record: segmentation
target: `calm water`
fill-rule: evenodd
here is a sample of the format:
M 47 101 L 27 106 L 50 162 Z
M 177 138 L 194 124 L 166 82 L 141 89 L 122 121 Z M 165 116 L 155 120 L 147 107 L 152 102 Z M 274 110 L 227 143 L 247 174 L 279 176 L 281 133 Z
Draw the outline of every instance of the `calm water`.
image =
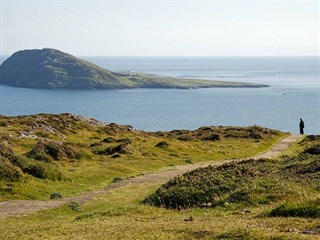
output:
M 256 124 L 293 133 L 298 133 L 299 116 L 304 118 L 306 127 L 305 131 L 309 134 L 320 134 L 320 97 L 319 58 L 313 57 L 195 57 L 81 57 L 114 71 L 124 71 L 131 70 L 152 73 L 169 76 L 264 83 L 270 85 L 270 88 L 254 89 L 198 89 L 194 90 L 158 89 L 108 90 L 53 90 L 17 88 L 0 85 L 0 114 L 11 115 L 33 114 L 42 112 L 51 113 L 57 113 L 68 112 L 93 117 L 103 121 L 132 125 L 137 128 L 150 131 L 180 129 L 194 129 L 204 125 L 229 125 L 246 126 Z M 3 56 L 0 61 L 4 60 Z

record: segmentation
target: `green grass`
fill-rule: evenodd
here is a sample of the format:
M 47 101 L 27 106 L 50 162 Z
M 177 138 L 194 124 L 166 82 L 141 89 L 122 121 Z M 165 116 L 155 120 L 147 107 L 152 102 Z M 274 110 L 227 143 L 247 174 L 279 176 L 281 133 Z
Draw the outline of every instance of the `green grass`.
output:
M 203 177 L 201 168 L 175 180 L 180 184 L 184 182 L 186 190 L 191 182 L 197 183 L 192 187 L 200 191 L 212 186 L 211 181 L 217 181 L 213 196 L 218 196 L 214 205 L 174 210 L 140 203 L 156 192 L 164 183 L 147 182 L 140 185 L 128 185 L 99 196 L 83 204 L 73 201 L 55 209 L 42 211 L 25 216 L 0 218 L 0 239 L 225 239 L 320 239 L 318 234 L 303 234 L 319 226 L 318 208 L 319 194 L 318 155 L 302 153 L 311 146 L 316 145 L 319 141 L 307 139 L 290 147 L 286 156 L 275 160 L 245 161 L 241 164 L 228 163 L 220 167 L 207 168 L 208 179 Z M 256 127 L 248 128 L 204 128 L 193 131 L 174 131 L 166 133 L 149 133 L 132 130 L 128 130 L 128 126 L 109 125 L 104 127 L 93 126 L 83 121 L 74 120 L 64 115 L 40 115 L 41 119 L 36 121 L 37 116 L 5 119 L 7 126 L 0 125 L 0 137 L 4 138 L 15 155 L 25 155 L 35 147 L 39 139 L 17 138 L 22 130 L 28 131 L 31 123 L 41 121 L 58 129 L 58 132 L 48 132 L 37 128 L 30 133 L 52 141 L 59 141 L 63 133 L 63 141 L 83 154 L 79 159 L 67 157 L 49 162 L 38 161 L 28 157 L 28 159 L 56 167 L 63 176 L 62 180 L 41 179 L 26 173 L 21 173 L 23 181 L 1 180 L 0 185 L 1 200 L 14 199 L 49 199 L 50 194 L 61 192 L 62 196 L 73 196 L 85 191 L 90 191 L 141 173 L 157 171 L 167 167 L 216 160 L 242 158 L 256 155 L 267 150 L 277 141 L 288 134 L 275 132 Z M 113 147 L 128 141 L 128 152 L 119 154 L 119 158 L 112 158 L 113 155 L 104 155 L 94 154 L 95 150 Z M 220 140 L 206 138 L 212 134 L 219 134 Z M 184 141 L 178 138 L 185 135 Z M 71 125 L 71 129 L 62 127 Z M 182 189 L 176 188 L 177 194 Z M 177 184 L 172 179 L 171 184 Z
M 245 207 L 252 206 L 256 206 L 278 202 L 284 199 L 298 199 L 307 196 L 310 198 L 319 194 L 320 178 L 320 165 L 319 156 L 314 156 L 307 154 L 302 154 L 298 157 L 288 158 L 281 161 L 261 159 L 227 163 L 220 166 L 211 166 L 204 168 L 199 168 L 195 170 L 174 178 L 165 184 L 143 201 L 146 204 L 173 209 L 179 209 L 197 207 L 213 207 L 229 205 L 233 205 Z
M 199 209 L 191 209 L 176 211 L 139 204 L 141 201 L 159 186 L 146 183 L 139 187 L 129 186 L 118 189 L 108 194 L 100 196 L 88 203 L 80 206 L 81 212 L 74 210 L 68 205 L 56 209 L 44 211 L 24 217 L 9 217 L 5 219 L 0 219 L 0 237 L 8 239 L 21 239 L 25 238 L 36 239 L 103 239 L 107 237 L 111 239 L 232 239 L 318 239 L 317 236 L 299 234 L 294 232 L 287 232 L 291 229 L 298 231 L 314 228 L 318 223 L 318 219 L 286 218 L 277 218 L 259 217 L 260 213 L 266 211 L 265 207 L 257 208 L 248 208 L 251 213 L 243 213 L 239 210 L 226 207 Z M 191 215 L 195 221 L 186 221 Z
M 276 217 L 294 217 L 315 218 L 320 218 L 320 198 L 317 199 L 300 202 L 287 202 L 283 203 L 274 209 L 270 212 L 269 216 Z
M 61 192 L 63 196 L 69 196 L 97 189 L 112 183 L 113 179 L 117 177 L 124 178 L 135 176 L 143 173 L 156 171 L 174 165 L 181 165 L 200 162 L 249 157 L 265 151 L 274 143 L 287 134 L 269 130 L 264 134 L 262 139 L 248 137 L 254 131 L 267 131 L 256 127 L 250 128 L 214 128 L 205 130 L 201 129 L 184 132 L 190 135 L 207 135 L 218 131 L 222 138 L 217 141 L 209 141 L 194 137 L 189 141 L 181 141 L 175 131 L 168 133 L 150 133 L 127 130 L 131 127 L 112 124 L 105 126 L 95 126 L 88 120 L 82 120 L 69 114 L 59 115 L 42 115 L 15 117 L 0 117 L 0 122 L 6 122 L 1 126 L 0 137 L 6 138 L 7 146 L 0 149 L 18 157 L 10 157 L 12 166 L 10 169 L 20 168 L 24 173 L 22 177 L 23 181 L 16 181 L 0 180 L 0 196 L 0 200 L 15 199 L 48 199 L 51 192 Z M 104 152 L 108 153 L 121 144 L 125 144 L 128 148 L 123 153 L 113 152 L 113 155 L 95 153 Z M 20 137 L 22 132 L 28 136 L 38 136 L 37 139 Z M 231 137 L 224 136 L 224 132 L 229 134 L 235 131 L 238 135 Z M 165 147 L 155 147 L 162 142 L 168 143 Z

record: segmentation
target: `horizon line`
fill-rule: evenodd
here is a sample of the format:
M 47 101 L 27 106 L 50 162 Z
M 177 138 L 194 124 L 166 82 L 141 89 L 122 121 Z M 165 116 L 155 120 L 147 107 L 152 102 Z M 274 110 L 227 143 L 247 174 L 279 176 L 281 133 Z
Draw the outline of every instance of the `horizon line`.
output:
M 254 57 L 319 57 L 320 59 L 320 54 L 318 55 L 185 55 L 187 56 L 181 55 L 82 55 L 70 54 L 78 57 L 134 57 L 153 57 L 166 58 L 175 57 L 180 58 L 178 57 L 185 58 L 195 58 L 199 57 L 204 58 L 209 57 L 207 58 L 214 57 L 249 57 L 247 58 Z M 11 54 L 0 54 L 1 57 L 8 57 L 14 54 L 15 53 Z

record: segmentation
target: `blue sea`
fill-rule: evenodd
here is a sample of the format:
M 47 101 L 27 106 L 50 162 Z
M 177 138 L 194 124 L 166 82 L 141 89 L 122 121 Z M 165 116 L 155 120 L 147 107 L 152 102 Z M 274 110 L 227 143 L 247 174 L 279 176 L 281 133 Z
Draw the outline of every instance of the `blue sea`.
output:
M 68 112 L 95 118 L 107 122 L 115 122 L 121 124 L 129 124 L 138 129 L 150 131 L 181 129 L 195 129 L 201 126 L 215 125 L 242 126 L 259 125 L 274 129 L 296 133 L 298 132 L 299 117 L 304 117 L 306 134 L 320 134 L 320 66 L 319 57 L 157 57 L 94 57 L 82 56 L 80 57 L 113 71 L 129 71 L 143 72 L 176 77 L 260 83 L 271 85 L 269 88 L 241 88 L 225 89 L 221 88 L 184 90 L 178 89 L 142 89 L 120 90 L 58 90 L 18 88 L 0 85 L 0 114 L 15 116 L 20 115 L 42 113 L 61 113 Z M 0 57 L 0 63 L 4 61 L 6 57 Z

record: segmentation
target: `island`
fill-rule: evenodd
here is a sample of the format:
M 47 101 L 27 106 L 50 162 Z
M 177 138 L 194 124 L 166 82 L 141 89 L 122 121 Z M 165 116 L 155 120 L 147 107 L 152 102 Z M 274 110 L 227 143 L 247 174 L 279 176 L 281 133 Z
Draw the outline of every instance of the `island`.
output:
M 188 79 L 159 76 L 151 74 L 141 73 L 123 72 L 119 73 L 110 71 L 92 63 L 55 49 L 47 48 L 42 49 L 22 50 L 15 53 L 3 62 L 0 68 L 0 84 L 5 84 L 10 86 L 30 88 L 69 89 L 119 89 L 142 88 L 178 88 L 182 89 L 199 88 L 212 88 L 216 87 L 225 88 L 253 88 L 268 87 L 268 85 L 239 82 L 217 81 L 210 80 Z

